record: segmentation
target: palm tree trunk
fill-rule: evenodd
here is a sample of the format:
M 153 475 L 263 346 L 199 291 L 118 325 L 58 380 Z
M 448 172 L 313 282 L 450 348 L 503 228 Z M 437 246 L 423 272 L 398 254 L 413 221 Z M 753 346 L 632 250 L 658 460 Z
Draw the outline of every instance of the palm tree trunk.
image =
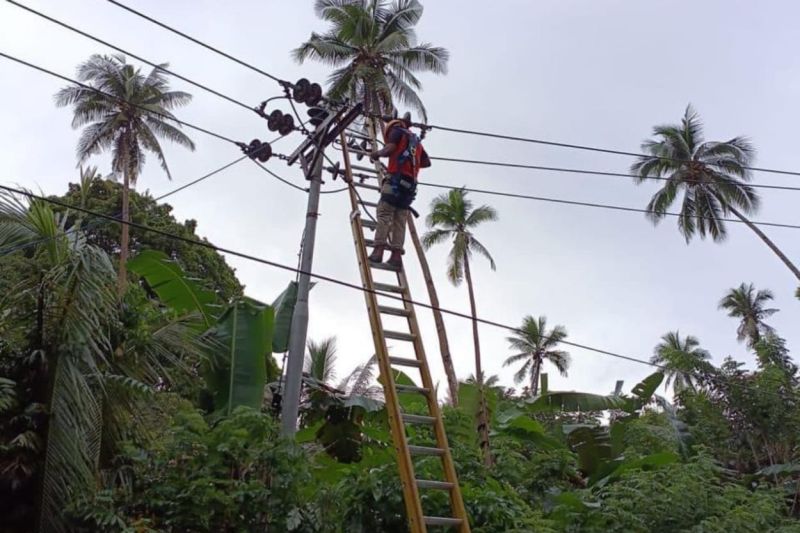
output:
M 741 213 L 729 205 L 726 207 L 738 218 L 757 234 L 791 271 L 796 276 L 799 281 L 800 279 L 800 271 L 786 256 L 760 229 Z
M 473 326 L 473 335 L 475 355 L 476 377 L 478 387 L 479 401 L 478 424 L 479 444 L 484 460 L 484 464 L 488 467 L 493 466 L 493 460 L 491 454 L 489 438 L 489 419 L 484 386 L 484 377 L 481 362 L 476 305 L 468 255 L 464 253 L 464 270 L 468 288 Z
M 531 383 L 531 397 L 536 397 L 538 393 L 539 388 L 540 370 L 541 372 L 542 361 L 541 357 L 537 354 L 535 354 L 532 372 Z
M 127 280 L 127 269 L 126 265 L 129 251 L 129 227 L 127 223 L 130 219 L 129 214 L 130 175 L 126 164 L 123 174 L 122 204 L 121 215 L 123 223 L 121 228 L 120 251 L 117 286 L 118 286 L 118 293 L 120 297 L 124 294 Z
M 412 218 L 408 216 L 408 229 L 420 263 L 421 268 L 428 292 L 439 342 L 440 352 L 448 383 L 451 405 L 457 406 L 458 402 L 458 384 L 450 351 L 444 322 L 437 293 L 426 257 Z

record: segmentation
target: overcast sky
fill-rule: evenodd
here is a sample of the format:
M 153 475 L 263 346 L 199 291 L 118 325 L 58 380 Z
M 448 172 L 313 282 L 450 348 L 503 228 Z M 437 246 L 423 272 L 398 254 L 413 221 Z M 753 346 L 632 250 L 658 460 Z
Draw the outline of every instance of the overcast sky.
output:
M 425 101 L 431 123 L 634 151 L 655 124 L 678 121 L 689 101 L 702 113 L 709 140 L 748 134 L 758 148 L 758 166 L 800 170 L 796 124 L 800 109 L 800 56 L 796 53 L 799 6 L 791 1 L 758 2 L 726 0 L 495 1 L 428 0 L 418 30 L 419 38 L 448 48 L 452 56 L 448 76 L 423 75 Z M 496 207 L 501 218 L 475 232 L 496 258 L 497 272 L 476 258 L 474 272 L 479 316 L 517 326 L 525 315 L 546 315 L 550 323 L 566 325 L 570 340 L 635 357 L 649 358 L 660 336 L 671 329 L 697 336 L 718 364 L 728 354 L 753 366 L 753 357 L 736 339 L 736 322 L 716 308 L 726 290 L 744 281 L 773 291 L 780 312 L 769 320 L 793 349 L 800 348 L 800 302 L 791 296 L 798 282 L 763 243 L 745 226 L 731 223 L 725 244 L 696 240 L 687 246 L 671 218 L 655 228 L 642 215 L 474 194 L 472 200 Z M 198 233 L 216 244 L 286 264 L 295 264 L 307 199 L 246 161 L 169 199 L 178 220 L 197 219 Z M 313 2 L 268 0 L 231 2 L 130 0 L 130 5 L 284 79 L 325 81 L 329 68 L 312 63 L 297 65 L 288 52 L 326 24 L 314 17 Z M 52 105 L 62 82 L 0 58 L 0 149 L 3 156 L 0 181 L 60 195 L 77 176 L 74 148 L 79 133 L 70 128 L 71 111 Z M 169 62 L 173 70 L 252 105 L 280 93 L 277 84 L 100 0 L 21 1 L 150 60 Z M 421 178 L 441 183 L 643 208 L 657 185 L 634 186 L 628 179 L 551 173 L 436 162 Z M 0 6 L 0 50 L 68 75 L 91 54 L 112 51 L 3 2 Z M 434 132 L 424 142 L 432 155 L 626 172 L 631 158 Z M 310 337 L 337 336 L 339 343 L 339 378 L 373 353 L 363 296 L 352 289 L 321 283 L 312 291 Z M 322 197 L 314 271 L 353 282 L 360 281 L 348 222 L 348 198 L 343 194 Z M 165 148 L 175 182 L 171 182 L 152 160 L 138 181 L 138 189 L 160 194 L 241 156 L 237 147 L 189 130 L 198 147 L 194 154 L 173 145 Z M 179 113 L 183 119 L 240 141 L 273 138 L 263 121 L 254 114 L 175 79 L 172 86 L 194 93 L 194 101 Z M 611 392 L 617 379 L 624 379 L 626 391 L 654 369 L 575 348 L 568 379 L 557 376 L 550 367 L 551 388 Z M 270 302 L 292 277 L 266 266 L 229 258 L 249 296 Z M 513 370 L 501 366 L 509 353 L 505 330 L 480 326 L 485 370 L 511 386 Z M 458 373 L 462 380 L 474 371 L 471 329 L 468 320 L 445 318 Z M 756 219 L 798 224 L 797 192 L 761 190 L 763 206 Z M 452 287 L 445 278 L 446 246 L 428 253 L 444 307 L 468 313 L 467 287 Z M 431 314 L 419 310 L 432 369 L 445 386 Z M 798 230 L 764 228 L 787 255 L 800 260 Z M 428 299 L 412 254 L 407 257 L 414 298 Z M 268 166 L 286 178 L 304 185 L 300 171 L 274 159 Z M 800 185 L 798 177 L 756 174 L 754 182 Z M 420 188 L 416 206 L 424 214 L 438 190 Z M 289 152 L 302 138 L 296 134 L 275 144 L 275 152 Z M 96 158 L 102 171 L 109 170 L 108 158 Z

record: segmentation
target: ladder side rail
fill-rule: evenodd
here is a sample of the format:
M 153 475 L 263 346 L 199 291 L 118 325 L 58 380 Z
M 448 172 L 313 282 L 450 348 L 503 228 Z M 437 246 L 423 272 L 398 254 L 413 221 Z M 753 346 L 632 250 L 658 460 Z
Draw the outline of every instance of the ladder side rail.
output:
M 403 305 L 409 313 L 408 320 L 410 330 L 415 338 L 413 342 L 417 359 L 420 363 L 420 373 L 423 387 L 432 391 L 426 397 L 430 414 L 435 418 L 434 427 L 438 447 L 445 451 L 441 457 L 446 478 L 453 486 L 450 492 L 451 511 L 454 517 L 462 519 L 459 528 L 459 533 L 469 533 L 470 529 L 468 517 L 465 509 L 455 468 L 449 446 L 425 353 L 420 331 L 410 293 L 409 284 L 403 267 L 397 274 L 399 286 L 403 287 Z M 376 120 L 369 120 L 369 134 L 371 138 L 373 147 L 377 146 Z M 382 188 L 384 173 L 384 169 L 379 161 L 375 161 L 375 168 L 379 178 L 379 183 Z
M 408 448 L 404 424 L 393 377 L 386 344 L 371 272 L 369 266 L 357 198 L 352 187 L 350 187 L 351 204 L 353 208 L 351 215 L 351 225 L 363 286 L 368 290 L 364 292 L 376 355 L 382 380 L 388 418 L 398 462 L 399 473 L 404 495 L 404 502 L 411 533 L 423 533 L 427 531 L 411 455 Z M 352 171 L 346 145 L 343 141 L 343 158 L 347 179 L 352 183 Z M 341 136 L 344 142 L 344 132 Z
M 466 533 L 470 532 L 468 517 L 464 506 L 457 475 L 451 453 L 442 417 L 430 372 L 410 291 L 405 271 L 401 269 L 397 274 L 399 284 L 404 287 L 403 302 L 404 307 L 409 313 L 407 318 L 410 330 L 414 338 L 413 342 L 417 358 L 420 363 L 420 373 L 423 387 L 431 391 L 430 393 L 425 395 L 430 415 L 434 418 L 433 427 L 438 447 L 445 451 L 441 457 L 446 480 L 452 484 L 450 491 L 451 512 L 453 517 L 463 519 L 459 529 L 460 533 Z

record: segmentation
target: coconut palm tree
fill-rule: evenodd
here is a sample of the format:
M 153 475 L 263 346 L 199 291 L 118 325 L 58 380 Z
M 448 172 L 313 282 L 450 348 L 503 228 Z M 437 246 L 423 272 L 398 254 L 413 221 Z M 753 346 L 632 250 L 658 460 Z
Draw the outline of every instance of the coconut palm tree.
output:
M 423 72 L 446 74 L 449 54 L 446 49 L 426 43 L 418 44 L 414 28 L 423 14 L 423 6 L 416 0 L 400 0 L 391 4 L 384 0 L 316 0 L 315 14 L 332 25 L 324 34 L 312 32 L 311 37 L 293 52 L 294 58 L 301 63 L 308 59 L 314 59 L 336 68 L 328 78 L 328 97 L 335 99 L 347 98 L 363 102 L 366 110 L 373 113 L 391 113 L 395 99 L 419 112 L 427 120 L 426 110 L 416 91 L 423 87 L 414 73 Z
M 752 283 L 748 284 L 743 283 L 737 288 L 732 288 L 719 303 L 719 308 L 728 311 L 728 317 L 739 318 L 740 322 L 737 331 L 737 341 L 748 340 L 748 346 L 754 348 L 761 338 L 761 334 L 773 331 L 770 326 L 764 323 L 764 319 L 776 313 L 778 309 L 764 307 L 769 302 L 775 298 L 770 290 L 756 290 Z
M 493 374 L 487 377 L 483 377 L 483 385 L 487 388 L 500 387 L 500 379 L 497 374 Z M 475 374 L 470 374 L 464 382 L 468 384 L 474 385 L 478 384 L 478 380 L 476 379 Z
M 672 383 L 676 392 L 686 389 L 696 390 L 697 381 L 696 376 L 698 372 L 706 369 L 709 365 L 710 353 L 700 347 L 699 341 L 696 337 L 689 335 L 682 338 L 679 332 L 675 331 L 663 335 L 659 344 L 655 347 L 651 362 L 664 368 L 665 378 L 665 387 Z
M 702 239 L 709 234 L 714 241 L 723 241 L 728 234 L 723 217 L 732 214 L 754 231 L 800 280 L 800 271 L 766 235 L 745 216 L 757 212 L 760 199 L 753 187 L 748 184 L 752 174 L 748 168 L 755 156 L 755 149 L 745 137 L 736 137 L 724 142 L 704 141 L 702 124 L 699 115 L 688 105 L 680 124 L 656 126 L 653 131 L 655 138 L 644 141 L 642 148 L 645 153 L 630 168 L 638 176 L 634 179 L 638 185 L 653 178 L 668 178 L 647 204 L 648 216 L 655 225 L 665 217 L 667 210 L 682 194 L 678 227 L 687 242 L 698 233 Z
M 95 90 L 80 86 L 71 86 L 61 89 L 55 96 L 57 106 L 73 106 L 72 128 L 83 128 L 77 147 L 77 156 L 80 164 L 98 153 L 110 150 L 112 155 L 112 170 L 123 178 L 123 189 L 121 215 L 123 221 L 129 221 L 129 191 L 136 183 L 145 163 L 146 151 L 156 156 L 167 176 L 172 179 L 159 139 L 165 139 L 193 150 L 195 146 L 192 140 L 180 130 L 180 124 L 174 121 L 171 110 L 189 103 L 192 97 L 188 93 L 170 90 L 166 73 L 156 66 L 146 77 L 139 69 L 127 63 L 123 55 L 104 56 L 95 54 L 77 68 L 77 79 Z M 126 263 L 129 251 L 129 226 L 123 223 L 121 231 L 118 283 L 120 293 L 124 290 L 126 279 Z
M 152 407 L 152 396 L 142 394 L 143 389 L 150 392 L 172 380 L 167 368 L 188 368 L 177 360 L 182 354 L 198 359 L 211 349 L 186 322 L 158 312 L 138 312 L 145 303 L 131 303 L 122 311 L 115 296 L 115 273 L 111 260 L 103 250 L 88 243 L 80 230 L 66 225 L 70 213 L 57 213 L 44 201 L 25 202 L 8 193 L 0 191 L 0 248 L 24 245 L 21 274 L 14 289 L 0 297 L 5 312 L 0 313 L 0 358 L 4 384 L 15 388 L 13 403 L 5 403 L 0 421 L 0 439 L 4 452 L 0 458 L 0 470 L 9 481 L 0 491 L 0 497 L 25 501 L 9 504 L 34 522 L 31 513 L 38 512 L 41 531 L 69 531 L 63 511 L 71 498 L 89 497 L 97 487 L 100 450 L 118 450 L 119 441 L 131 439 L 131 430 L 140 420 L 139 414 Z M 140 439 L 148 428 L 135 427 Z
M 554 365 L 562 376 L 566 376 L 571 361 L 570 354 L 565 351 L 556 349 L 561 342 L 567 337 L 567 332 L 563 325 L 555 325 L 552 330 L 547 331 L 547 321 L 545 315 L 535 318 L 529 315 L 524 317 L 522 326 L 507 339 L 512 349 L 519 352 L 507 358 L 503 366 L 508 366 L 522 362 L 521 366 L 514 376 L 515 383 L 519 384 L 528 376 L 530 380 L 530 394 L 535 397 L 538 393 L 539 379 L 543 362 L 548 361 Z
M 447 272 L 448 279 L 457 287 L 466 279 L 468 289 L 473 326 L 473 336 L 475 356 L 475 374 L 478 378 L 478 385 L 480 397 L 480 407 L 478 421 L 481 448 L 487 465 L 492 463 L 489 447 L 489 419 L 483 387 L 483 376 L 474 290 L 470 266 L 470 259 L 474 252 L 486 258 L 490 263 L 492 270 L 496 268 L 495 262 L 486 248 L 474 237 L 473 230 L 483 223 L 497 220 L 498 216 L 494 208 L 486 205 L 475 208 L 463 189 L 455 189 L 447 193 L 436 197 L 431 204 L 431 211 L 426 220 L 430 230 L 423 235 L 423 246 L 428 249 L 437 244 L 448 241 L 452 243 L 450 251 Z
M 304 372 L 317 381 L 326 385 L 332 385 L 336 377 L 336 372 L 335 367 L 337 356 L 336 337 L 330 337 L 318 342 L 311 339 L 307 340 L 307 351 L 304 364 Z

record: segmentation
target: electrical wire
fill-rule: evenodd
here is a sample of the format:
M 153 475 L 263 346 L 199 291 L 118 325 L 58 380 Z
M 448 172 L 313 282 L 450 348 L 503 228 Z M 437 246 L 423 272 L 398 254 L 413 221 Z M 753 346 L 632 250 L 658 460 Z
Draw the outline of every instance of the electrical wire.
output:
M 107 93 L 96 88 L 55 72 L 10 55 L 0 51 L 0 56 L 17 63 L 73 84 L 114 100 L 125 103 L 154 115 L 161 117 L 216 138 L 230 143 L 239 146 L 239 143 L 228 137 L 176 118 L 172 115 L 159 112 L 142 105 L 131 102 Z
M 294 189 L 304 192 L 309 192 L 309 189 L 301 187 L 283 178 L 274 172 L 269 169 L 258 161 L 254 160 L 253 161 L 256 165 L 264 171 L 271 175 L 274 178 Z
M 645 209 L 592 202 L 587 202 L 505 192 L 487 189 L 481 189 L 465 187 L 460 187 L 436 183 L 426 182 L 419 181 L 418 185 L 434 187 L 453 190 L 460 189 L 474 193 L 508 197 L 538 201 L 597 208 L 620 211 L 632 212 L 648 214 L 654 213 Z M 689 218 L 700 220 L 714 220 L 720 222 L 727 222 L 741 224 L 752 224 L 758 226 L 762 226 L 795 229 L 800 229 L 800 225 L 782 223 L 758 221 L 750 221 L 746 222 L 742 220 L 733 218 L 710 217 L 695 215 Z M 672 212 L 664 212 L 657 214 L 672 217 L 683 217 L 683 214 Z M 334 148 L 341 151 L 341 147 Z
M 419 185 L 453 190 L 460 189 L 466 191 L 475 193 L 531 200 L 578 206 L 598 208 L 621 211 L 642 213 L 652 215 L 654 213 L 645 209 L 590 202 L 586 202 L 521 194 L 504 192 L 492 190 L 463 187 L 458 187 L 442 184 L 426 182 L 419 182 Z M 758 221 L 749 221 L 752 225 L 783 228 L 790 229 L 800 229 L 800 225 L 781 223 Z M 713 220 L 721 222 L 739 223 L 748 224 L 741 219 L 707 217 L 694 215 L 688 218 Z M 670 212 L 657 213 L 660 215 L 676 217 L 684 217 L 680 213 Z
M 684 183 L 704 183 L 703 181 L 690 179 L 678 179 L 670 177 L 649 175 L 643 176 L 636 174 L 568 168 L 503 162 L 469 159 L 448 157 L 444 156 L 428 156 L 432 160 L 460 163 L 513 168 L 568 173 L 573 174 L 594 175 L 599 176 L 628 178 L 644 180 L 665 181 L 665 182 L 676 181 Z M 796 186 L 787 186 L 771 184 L 752 183 L 749 182 L 745 183 L 748 187 L 781 190 L 796 191 L 800 191 L 800 187 Z M 366 153 L 356 148 L 349 148 L 356 153 Z
M 9 3 L 62 27 L 96 42 L 140 61 L 166 73 L 189 84 L 208 92 L 233 104 L 253 112 L 254 108 L 234 98 L 222 93 L 203 84 L 192 80 L 177 73 L 164 66 L 164 64 L 158 64 L 112 44 L 95 36 L 59 20 L 19 3 L 14 0 L 5 0 Z
M 431 160 L 460 163 L 513 168 L 548 171 L 565 173 L 614 177 L 629 178 L 645 180 L 667 181 L 665 182 L 675 181 L 686 183 L 705 183 L 700 180 L 686 179 L 679 179 L 661 176 L 641 176 L 636 174 L 602 171 L 557 167 L 490 161 L 447 157 L 439 156 L 430 156 Z M 745 183 L 747 187 L 795 191 L 800 191 L 800 187 L 794 186 L 786 186 L 770 184 L 750 183 Z
M 406 302 L 426 309 L 437 310 L 446 314 L 515 332 L 522 332 L 519 328 L 498 322 L 486 319 L 412 300 L 406 300 L 404 297 L 363 287 L 357 284 L 313 272 L 306 271 L 287 265 L 245 253 L 215 245 L 205 241 L 193 239 L 131 221 L 127 222 L 115 217 L 39 195 L 23 190 L 0 184 L 0 189 L 65 208 L 74 210 L 91 216 L 120 224 L 124 224 L 141 231 L 151 232 L 175 240 L 209 249 L 297 274 L 307 275 L 316 279 L 363 292 L 371 293 L 379 296 L 397 301 Z M 616 358 L 663 369 L 664 367 L 644 359 L 633 357 L 575 342 L 563 340 L 563 344 Z
M 433 130 L 438 130 L 456 133 L 523 142 L 564 148 L 588 151 L 639 158 L 640 157 L 655 158 L 669 161 L 685 163 L 691 163 L 691 161 L 661 156 L 654 156 L 641 153 L 610 149 L 586 145 L 567 143 L 531 138 L 501 134 L 439 125 L 432 125 L 415 123 L 414 126 L 424 129 Z M 800 176 L 800 172 L 760 167 L 745 166 L 744 168 L 751 171 L 777 174 L 781 175 Z M 370 117 L 384 119 L 382 115 L 370 114 Z
M 287 85 L 287 82 L 269 73 L 250 64 L 204 42 L 157 20 L 122 3 L 115 0 L 106 0 L 116 6 L 184 38 L 240 65 L 264 76 L 283 85 Z
M 247 155 L 240 157 L 229 163 L 177 188 L 154 198 L 155 202 L 159 201 L 188 188 L 217 174 L 231 167 L 248 158 Z
M 214 245 L 206 241 L 192 239 L 134 222 L 126 222 L 118 218 L 80 207 L 70 205 L 60 201 L 8 186 L 0 185 L 0 189 L 33 199 L 57 205 L 63 208 L 75 210 L 94 217 L 98 220 L 104 220 L 127 225 L 133 228 L 158 234 L 171 239 L 213 250 L 219 253 L 224 253 L 269 266 L 294 273 L 298 275 L 302 274 L 337 285 L 382 297 L 436 311 L 449 315 L 477 322 L 513 332 L 524 333 L 524 331 L 516 327 L 494 321 L 473 316 L 417 301 L 405 299 L 401 296 L 366 288 L 359 285 L 338 279 L 293 267 L 244 253 Z M 634 357 L 580 343 L 560 339 L 559 343 L 614 358 L 647 366 L 664 371 L 670 370 L 665 366 L 646 359 Z M 701 374 L 694 372 L 688 373 L 699 378 L 705 378 Z M 778 383 L 785 383 L 781 380 L 773 380 Z

